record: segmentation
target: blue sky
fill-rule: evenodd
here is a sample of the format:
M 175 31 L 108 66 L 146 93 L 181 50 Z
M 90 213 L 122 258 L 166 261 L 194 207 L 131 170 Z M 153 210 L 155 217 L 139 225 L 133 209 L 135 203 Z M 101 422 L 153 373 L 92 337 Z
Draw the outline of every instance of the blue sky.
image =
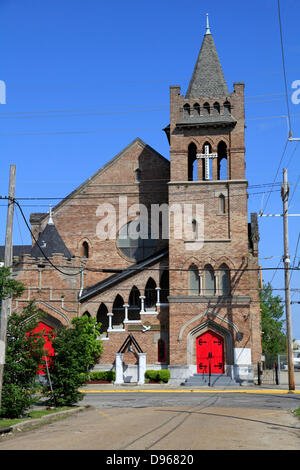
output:
M 246 83 L 246 175 L 249 182 L 249 212 L 259 212 L 268 200 L 265 213 L 282 213 L 280 185 L 274 185 L 271 195 L 264 194 L 271 186 L 251 188 L 251 186 L 273 183 L 277 171 L 276 183 L 282 182 L 282 168 L 287 166 L 292 195 L 290 213 L 299 213 L 300 185 L 295 186 L 300 171 L 298 143 L 289 143 L 281 165 L 278 169 L 287 135 L 286 119 L 279 116 L 287 114 L 282 66 L 277 0 L 243 2 L 239 0 L 179 1 L 124 1 L 105 2 L 101 0 L 0 0 L 0 33 L 1 55 L 0 80 L 4 80 L 7 88 L 6 104 L 0 105 L 0 196 L 8 193 L 9 164 L 17 165 L 16 196 L 20 198 L 57 198 L 64 197 L 138 136 L 169 159 L 168 143 L 162 128 L 169 123 L 169 85 L 180 85 L 185 93 L 205 32 L 206 12 L 210 15 L 211 29 L 230 91 L 237 80 Z M 300 79 L 299 4 L 297 0 L 280 0 L 290 109 L 293 135 L 300 138 L 300 105 L 291 103 L 292 83 Z M 264 268 L 277 267 L 283 253 L 282 218 L 260 218 L 260 263 Z M 299 217 L 289 217 L 290 254 L 293 263 L 300 228 Z M 30 244 L 30 237 L 19 214 L 15 217 L 14 244 Z M 47 201 L 21 201 L 26 214 L 48 211 L 50 203 L 55 204 L 58 200 Z M 265 282 L 272 279 L 273 287 L 280 290 L 284 285 L 284 271 L 264 270 L 263 277 Z M 293 337 L 300 339 L 300 305 L 292 305 Z M 6 209 L 3 201 L 0 205 L 0 244 L 4 244 Z M 295 272 L 292 278 L 292 289 L 299 287 L 299 273 Z M 292 298 L 300 301 L 300 293 L 293 291 Z M 300 262 L 300 243 L 296 263 Z

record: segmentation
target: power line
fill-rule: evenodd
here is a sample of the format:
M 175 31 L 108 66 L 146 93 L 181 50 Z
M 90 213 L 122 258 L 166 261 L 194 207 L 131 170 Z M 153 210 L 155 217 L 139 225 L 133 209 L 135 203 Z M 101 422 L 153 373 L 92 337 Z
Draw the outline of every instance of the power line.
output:
M 282 30 L 281 14 L 280 9 L 280 0 L 278 0 L 278 15 L 279 19 L 280 35 L 281 46 L 282 58 L 283 73 L 284 77 L 285 91 L 287 110 L 288 114 L 289 132 L 289 137 L 291 137 L 292 136 L 291 121 L 290 111 L 288 95 L 287 81 L 286 74 L 285 60 L 284 53 L 283 37 Z

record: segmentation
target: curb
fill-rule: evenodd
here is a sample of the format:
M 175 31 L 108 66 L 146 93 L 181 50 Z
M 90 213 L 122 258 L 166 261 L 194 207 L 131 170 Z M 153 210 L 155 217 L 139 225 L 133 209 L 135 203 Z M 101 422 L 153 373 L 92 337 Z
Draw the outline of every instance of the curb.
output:
M 49 423 L 56 419 L 57 417 L 76 414 L 91 407 L 89 406 L 82 406 L 72 409 L 58 412 L 43 416 L 41 418 L 33 419 L 21 422 L 5 428 L 0 428 L 0 434 L 6 434 L 10 432 L 20 431 L 40 424 L 41 425 Z

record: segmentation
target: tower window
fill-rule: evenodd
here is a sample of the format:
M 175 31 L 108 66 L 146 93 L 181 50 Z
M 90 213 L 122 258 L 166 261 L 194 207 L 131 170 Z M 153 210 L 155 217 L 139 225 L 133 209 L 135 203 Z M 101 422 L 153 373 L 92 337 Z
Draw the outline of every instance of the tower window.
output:
M 229 101 L 226 101 L 224 104 L 224 114 L 231 114 L 231 105 Z
M 186 103 L 183 107 L 184 111 L 184 116 L 190 116 L 190 105 Z
M 192 264 L 189 268 L 189 295 L 199 295 L 199 278 L 198 269 L 196 265 Z
M 210 105 L 207 101 L 205 104 L 204 102 L 203 109 L 203 114 L 206 115 L 210 115 Z
M 217 102 L 215 102 L 214 105 L 214 113 L 216 114 L 220 114 L 220 104 Z
M 219 210 L 220 214 L 225 214 L 226 212 L 225 197 L 222 193 L 219 197 Z
M 139 168 L 135 170 L 135 182 L 140 182 L 141 180 L 141 171 Z
M 194 111 L 194 116 L 199 116 L 200 114 L 200 105 L 197 103 L 195 103 L 193 107 Z
M 211 296 L 215 294 L 215 282 L 214 271 L 211 265 L 206 265 L 204 270 L 205 288 L 205 294 Z
M 191 143 L 188 148 L 188 180 L 191 181 L 197 181 L 197 156 L 196 158 L 197 150 L 195 143 Z
M 166 344 L 164 340 L 163 339 L 159 339 L 157 345 L 158 343 L 158 362 L 165 362 L 166 360 Z
M 220 294 L 223 295 L 229 295 L 230 293 L 230 278 L 228 266 L 226 264 L 222 264 L 222 265 L 220 269 Z
M 87 242 L 85 240 L 82 244 L 81 252 L 81 256 L 87 258 L 89 258 L 89 246 Z
M 227 158 L 227 145 L 222 140 L 218 145 L 218 176 L 217 174 L 218 180 L 226 180 L 228 179 Z

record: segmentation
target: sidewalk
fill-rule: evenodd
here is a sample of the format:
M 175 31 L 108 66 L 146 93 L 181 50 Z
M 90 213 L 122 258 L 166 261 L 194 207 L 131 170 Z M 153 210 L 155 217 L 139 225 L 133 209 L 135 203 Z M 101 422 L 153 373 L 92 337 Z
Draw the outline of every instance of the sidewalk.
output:
M 147 393 L 188 393 L 192 392 L 205 393 L 219 392 L 228 393 L 285 393 L 289 393 L 288 386 L 287 384 L 275 385 L 261 385 L 239 386 L 239 385 L 227 387 L 219 387 L 199 386 L 188 387 L 179 385 L 159 384 L 150 384 L 138 385 L 134 383 L 127 383 L 122 385 L 106 384 L 89 384 L 80 388 L 79 391 L 83 393 L 130 393 L 134 392 Z M 296 389 L 293 393 L 300 394 L 300 387 L 296 385 Z

